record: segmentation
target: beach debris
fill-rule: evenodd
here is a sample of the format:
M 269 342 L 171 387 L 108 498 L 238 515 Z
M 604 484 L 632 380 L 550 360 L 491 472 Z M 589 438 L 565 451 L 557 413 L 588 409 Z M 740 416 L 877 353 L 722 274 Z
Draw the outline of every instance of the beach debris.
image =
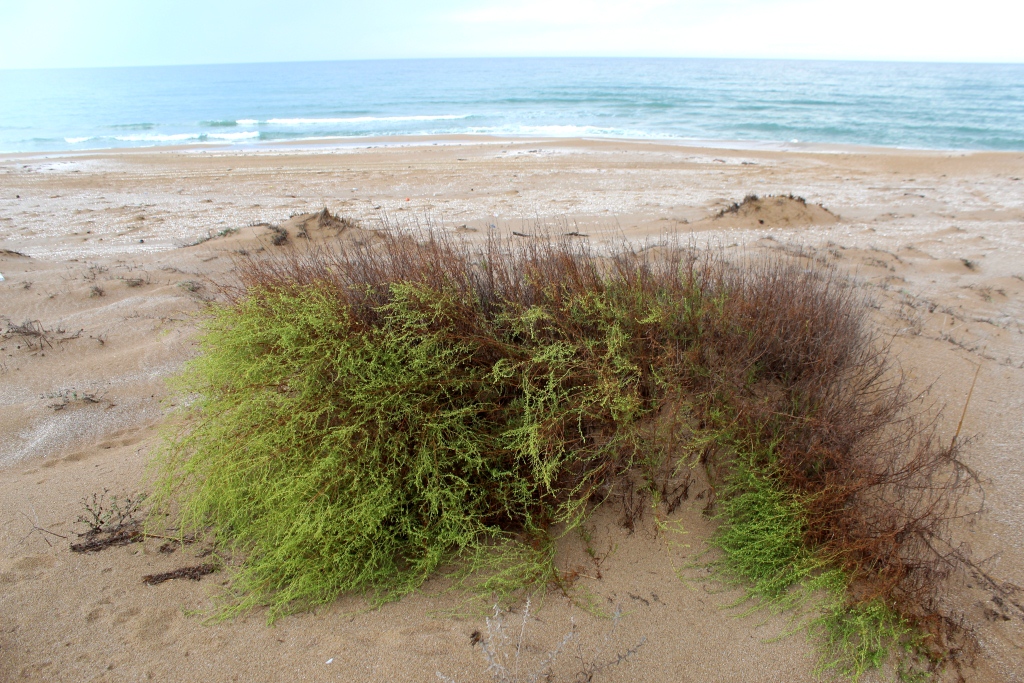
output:
M 170 580 L 185 578 L 195 581 L 199 581 L 201 577 L 216 572 L 219 567 L 211 562 L 198 565 L 183 567 L 166 572 L 146 575 L 142 577 L 142 581 L 147 585 L 157 585 Z
M 170 536 L 172 537 L 153 534 L 147 534 L 148 537 L 164 539 L 168 539 L 158 548 L 158 552 L 165 554 L 169 554 L 174 552 L 180 547 L 195 543 L 197 540 L 196 534 L 189 533 L 179 537 Z M 211 549 L 207 549 L 196 555 L 201 558 L 213 553 Z
M 84 524 L 88 527 L 87 531 L 79 535 L 87 540 L 69 545 L 71 551 L 81 553 L 99 551 L 110 547 L 126 545 L 142 541 L 146 537 L 136 516 L 140 513 L 145 494 L 128 495 L 122 498 L 117 496 L 107 497 L 108 490 L 104 489 L 103 493 L 95 493 L 90 497 L 83 498 L 82 503 L 85 512 L 79 516 L 75 523 Z
M 152 282 L 151 276 L 147 271 L 142 271 L 142 276 L 125 277 L 120 275 L 118 279 L 122 280 L 128 288 L 136 288 L 151 284 Z
M 111 547 L 128 545 L 133 543 L 140 542 L 144 539 L 144 535 L 139 527 L 138 523 L 134 522 L 111 532 L 102 532 L 91 536 L 86 541 L 70 544 L 70 550 L 77 553 L 96 552 Z
M 35 349 L 41 351 L 44 346 L 52 348 L 54 342 L 60 343 L 78 338 L 85 329 L 81 329 L 71 334 L 62 328 L 50 329 L 45 328 L 39 320 L 28 320 L 19 325 L 12 323 L 10 319 L 0 314 L 0 321 L 7 327 L 0 332 L 0 339 L 6 340 L 16 338 L 20 339 L 29 350 Z
M 512 235 L 520 237 L 531 237 L 532 235 L 525 233 L 521 233 L 513 230 Z
M 228 236 L 238 232 L 238 228 L 233 227 L 223 229 L 215 233 L 213 231 L 209 231 L 207 235 L 187 244 L 181 245 L 184 248 L 196 246 L 212 240 Z M 249 227 L 255 227 L 266 224 L 260 223 L 258 224 L 253 224 Z
M 57 402 L 49 404 L 46 406 L 56 411 L 63 410 L 69 406 L 75 404 L 87 405 L 92 404 L 99 404 L 105 400 L 104 396 L 91 392 L 82 392 L 72 389 L 67 389 L 56 392 L 51 392 L 42 396 L 42 398 L 51 399 L 57 399 Z

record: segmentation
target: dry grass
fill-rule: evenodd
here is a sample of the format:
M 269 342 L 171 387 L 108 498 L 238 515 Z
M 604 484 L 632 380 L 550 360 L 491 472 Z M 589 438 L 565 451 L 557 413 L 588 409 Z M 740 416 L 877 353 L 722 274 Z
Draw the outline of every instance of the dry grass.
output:
M 515 623 L 510 625 L 505 622 L 509 614 L 498 605 L 494 606 L 492 616 L 486 619 L 486 634 L 476 631 L 471 637 L 471 645 L 480 645 L 485 674 L 495 683 L 532 683 L 554 680 L 556 663 L 564 651 L 570 650 L 573 661 L 571 680 L 577 683 L 590 683 L 599 678 L 602 673 L 619 665 L 634 657 L 646 642 L 646 637 L 627 649 L 620 649 L 615 636 L 622 616 L 620 608 L 616 608 L 608 629 L 598 644 L 590 649 L 584 646 L 578 626 L 572 621 L 569 630 L 550 648 L 531 659 L 527 652 L 526 637 L 534 617 L 531 612 L 531 602 L 528 598 L 525 604 Z M 455 679 L 438 672 L 437 677 L 446 683 L 457 683 Z
M 0 321 L 4 326 L 0 333 L 0 340 L 13 340 L 20 342 L 18 349 L 23 345 L 29 350 L 36 350 L 41 351 L 45 348 L 53 348 L 54 343 L 60 344 L 80 337 L 84 329 L 80 329 L 72 333 L 59 326 L 55 328 L 47 328 L 38 320 L 27 320 L 20 324 L 14 324 L 7 316 L 0 315 Z

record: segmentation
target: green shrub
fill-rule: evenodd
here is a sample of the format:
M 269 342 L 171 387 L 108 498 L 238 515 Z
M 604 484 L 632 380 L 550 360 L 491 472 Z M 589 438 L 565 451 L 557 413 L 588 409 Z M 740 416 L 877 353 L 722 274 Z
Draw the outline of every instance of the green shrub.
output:
M 448 562 L 483 570 L 480 586 L 502 591 L 552 578 L 551 528 L 573 528 L 617 487 L 638 486 L 656 491 L 697 457 L 717 484 L 722 529 L 717 539 L 730 572 L 750 582 L 752 595 L 782 603 L 793 583 L 826 581 L 844 596 L 836 613 L 852 613 L 880 596 L 914 619 L 946 569 L 947 558 L 934 551 L 963 494 L 965 482 L 954 449 L 934 445 L 935 424 L 918 418 L 898 374 L 867 328 L 865 307 L 855 288 L 831 271 L 802 260 L 771 259 L 735 265 L 713 254 L 675 247 L 597 255 L 578 245 L 537 241 L 523 248 L 492 241 L 480 249 L 432 236 L 423 243 L 385 232 L 376 244 L 242 260 L 226 301 L 213 307 L 203 327 L 200 353 L 177 381 L 178 391 L 192 398 L 170 432 L 160 459 L 156 498 L 164 510 L 175 504 L 183 531 L 210 529 L 220 544 L 243 558 L 234 580 L 235 598 L 224 614 L 268 603 L 271 616 L 359 591 L 380 602 L 408 593 Z M 854 584 L 868 600 L 845 599 Z
M 234 304 L 215 307 L 204 329 L 200 354 L 178 381 L 178 391 L 198 397 L 189 407 L 185 426 L 169 443 L 164 464 L 163 495 L 181 495 L 183 528 L 212 527 L 218 538 L 249 556 L 235 583 L 247 595 L 240 608 L 268 599 L 279 610 L 292 603 L 324 602 L 341 592 L 372 590 L 380 600 L 407 593 L 455 555 L 518 538 L 540 547 L 551 523 L 576 524 L 610 472 L 629 467 L 642 439 L 635 426 L 655 405 L 641 385 L 633 344 L 621 328 L 628 313 L 616 300 L 631 293 L 618 286 L 574 293 L 538 290 L 539 303 L 505 302 L 490 307 L 453 285 L 388 281 L 377 300 L 356 305 L 340 289 L 322 282 L 297 286 L 256 286 Z

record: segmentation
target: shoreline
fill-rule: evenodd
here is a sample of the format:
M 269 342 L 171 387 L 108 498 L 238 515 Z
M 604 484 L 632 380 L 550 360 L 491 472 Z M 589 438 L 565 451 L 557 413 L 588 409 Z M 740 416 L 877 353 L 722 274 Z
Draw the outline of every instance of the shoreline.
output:
M 989 154 L 1024 155 L 1024 150 L 956 148 L 929 148 L 895 147 L 839 143 L 663 138 L 525 136 L 503 136 L 464 133 L 459 134 L 366 136 L 336 136 L 263 141 L 239 144 L 201 141 L 185 144 L 114 147 L 44 151 L 0 151 L 0 161 L 54 158 L 69 158 L 98 155 L 214 152 L 218 153 L 255 154 L 277 151 L 306 151 L 314 149 L 326 152 L 336 152 L 384 147 L 397 147 L 525 144 L 598 144 L 663 146 L 683 150 L 719 150 L 735 152 L 781 152 L 819 154 L 912 154 L 947 156 Z

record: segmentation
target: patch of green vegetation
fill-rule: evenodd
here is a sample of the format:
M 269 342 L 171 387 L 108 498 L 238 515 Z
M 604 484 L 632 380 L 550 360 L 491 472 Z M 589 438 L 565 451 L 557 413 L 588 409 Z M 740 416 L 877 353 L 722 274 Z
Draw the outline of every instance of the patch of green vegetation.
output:
M 774 613 L 790 612 L 797 631 L 805 631 L 818 643 L 819 655 L 815 673 L 825 676 L 839 675 L 857 682 L 868 670 L 878 670 L 890 663 L 901 680 L 928 680 L 931 676 L 923 642 L 924 634 L 881 597 L 860 601 L 852 600 L 851 576 L 836 558 L 805 542 L 812 525 L 807 495 L 787 486 L 777 453 L 780 443 L 776 430 L 767 427 L 753 430 L 746 439 L 739 439 L 721 418 L 707 437 L 732 454 L 718 494 L 721 500 L 717 516 L 722 522 L 712 542 L 723 554 L 713 566 L 725 583 L 743 588 L 743 596 L 732 606 L 749 605 L 744 615 L 764 608 Z
M 835 578 L 820 606 L 821 613 L 809 626 L 811 634 L 818 639 L 820 654 L 816 671 L 820 674 L 837 674 L 856 681 L 870 670 L 882 669 L 888 663 L 893 664 L 896 673 L 902 680 L 925 680 L 932 678 L 926 662 L 920 655 L 923 634 L 891 607 L 878 598 L 859 604 L 850 604 L 846 582 L 841 580 L 842 575 L 836 572 Z
M 220 541 L 248 557 L 235 579 L 239 610 L 267 601 L 274 617 L 283 609 L 328 601 L 344 591 L 372 591 L 376 600 L 392 599 L 417 587 L 443 563 L 466 554 L 474 567 L 499 566 L 479 587 L 503 592 L 537 579 L 545 566 L 538 563 L 550 524 L 577 524 L 602 471 L 636 451 L 640 438 L 633 426 L 651 407 L 641 394 L 610 307 L 597 296 L 571 300 L 567 322 L 592 326 L 594 334 L 574 340 L 540 307 L 494 315 L 491 339 L 471 339 L 457 333 L 468 304 L 452 292 L 392 282 L 386 303 L 374 308 L 375 326 L 360 325 L 332 292 L 322 287 L 256 292 L 234 306 L 217 307 L 205 327 L 201 354 L 178 381 L 178 391 L 196 396 L 185 428 L 169 441 L 159 493 L 166 499 L 179 494 L 183 528 L 212 528 Z M 593 422 L 612 426 L 599 440 L 587 432 Z M 539 550 L 524 554 L 513 538 Z
M 781 485 L 769 444 L 759 457 L 735 443 L 736 451 L 721 493 L 719 516 L 723 523 L 712 542 L 723 552 L 717 566 L 721 579 L 744 588 L 744 594 L 735 605 L 752 604 L 745 614 L 764 608 L 774 612 L 790 611 L 799 631 L 806 631 L 819 643 L 818 675 L 838 675 L 857 681 L 869 670 L 883 668 L 897 654 L 896 666 L 904 679 L 922 671 L 913 655 L 921 642 L 921 634 L 901 615 L 878 598 L 860 604 L 850 601 L 850 575 L 804 542 L 808 525 L 807 508 L 799 495 Z
M 375 604 L 406 595 L 442 569 L 460 586 L 499 596 L 540 582 L 558 584 L 552 535 L 577 529 L 594 508 L 625 487 L 658 500 L 683 484 L 668 482 L 699 460 L 716 490 L 724 574 L 743 581 L 754 604 L 789 610 L 819 595 L 815 616 L 804 624 L 823 643 L 821 669 L 855 677 L 882 663 L 893 644 L 913 642 L 907 614 L 940 562 L 928 550 L 953 512 L 962 478 L 952 448 L 940 449 L 908 410 L 910 398 L 866 328 L 864 303 L 833 273 L 782 260 L 735 266 L 696 251 L 676 248 L 599 257 L 577 245 L 489 246 L 480 252 L 463 245 L 384 234 L 380 242 L 349 253 L 312 250 L 305 256 L 252 257 L 239 263 L 240 287 L 226 289 L 231 301 L 213 306 L 201 334 L 201 352 L 177 380 L 177 392 L 190 398 L 170 430 L 157 465 L 156 511 L 174 510 L 182 533 L 207 530 L 240 560 L 222 616 L 266 604 L 269 618 L 331 600 L 342 593 L 361 593 Z M 854 582 L 875 598 L 853 600 Z
M 807 524 L 806 511 L 799 494 L 781 486 L 771 470 L 770 449 L 768 462 L 761 462 L 749 452 L 739 448 L 730 464 L 730 471 L 720 492 L 719 515 L 724 522 L 714 539 L 715 545 L 723 551 L 722 565 L 728 574 L 741 578 L 747 586 L 747 597 L 771 603 L 781 603 L 788 607 L 792 599 L 791 588 L 819 574 L 826 563 L 803 543 Z

